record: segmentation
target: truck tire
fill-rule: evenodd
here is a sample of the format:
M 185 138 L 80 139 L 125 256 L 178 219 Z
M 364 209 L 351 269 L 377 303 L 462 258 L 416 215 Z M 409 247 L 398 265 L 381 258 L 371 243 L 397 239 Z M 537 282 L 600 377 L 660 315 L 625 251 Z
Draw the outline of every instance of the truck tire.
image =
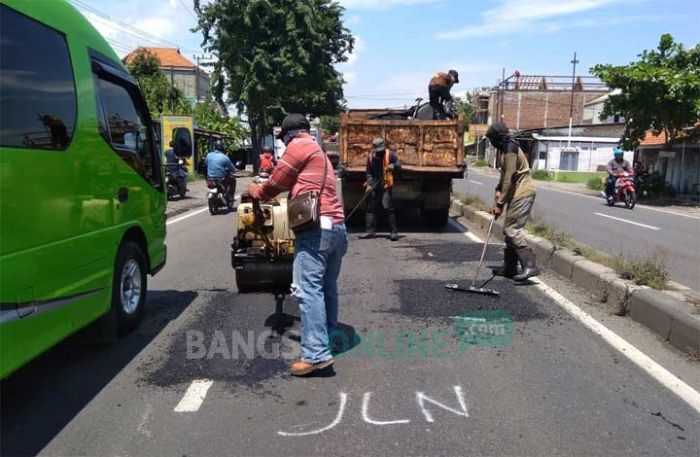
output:
M 117 332 L 121 334 L 131 331 L 138 325 L 141 320 L 146 301 L 147 289 L 147 268 L 145 256 L 138 244 L 130 240 L 125 240 L 120 247 L 116 258 L 113 276 L 112 295 L 112 310 L 116 316 Z

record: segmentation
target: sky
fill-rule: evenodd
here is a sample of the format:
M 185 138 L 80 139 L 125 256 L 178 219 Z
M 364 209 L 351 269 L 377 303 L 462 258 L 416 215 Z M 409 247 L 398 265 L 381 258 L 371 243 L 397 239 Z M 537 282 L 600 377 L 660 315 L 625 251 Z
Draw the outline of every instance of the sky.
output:
M 350 108 L 409 106 L 416 97 L 427 98 L 428 81 L 434 72 L 455 69 L 460 73 L 460 84 L 453 87 L 453 94 L 461 96 L 475 88 L 495 85 L 505 68 L 506 77 L 518 69 L 523 74 L 571 75 L 571 61 L 576 51 L 579 59 L 577 74 L 588 74 L 588 69 L 598 63 L 625 64 L 635 59 L 642 50 L 656 47 L 662 33 L 671 33 L 678 42 L 690 47 L 700 42 L 700 0 L 338 0 L 345 7 L 344 24 L 356 36 L 355 49 L 348 62 L 338 65 L 345 78 L 344 92 Z M 180 47 L 181 53 L 192 60 L 194 55 L 205 56 L 201 49 L 201 34 L 189 32 L 196 23 L 191 0 L 69 0 L 83 12 L 122 56 L 138 45 Z

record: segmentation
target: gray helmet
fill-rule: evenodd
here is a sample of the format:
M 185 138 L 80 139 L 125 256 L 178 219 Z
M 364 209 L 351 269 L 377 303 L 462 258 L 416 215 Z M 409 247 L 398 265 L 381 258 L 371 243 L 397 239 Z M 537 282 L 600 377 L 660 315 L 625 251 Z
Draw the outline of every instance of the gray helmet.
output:
M 383 139 L 378 137 L 373 139 L 372 144 L 373 150 L 375 154 L 378 153 L 383 153 L 385 150 L 385 143 Z
M 224 142 L 220 139 L 218 139 L 214 141 L 213 146 L 214 149 L 219 151 L 224 152 L 225 146 Z

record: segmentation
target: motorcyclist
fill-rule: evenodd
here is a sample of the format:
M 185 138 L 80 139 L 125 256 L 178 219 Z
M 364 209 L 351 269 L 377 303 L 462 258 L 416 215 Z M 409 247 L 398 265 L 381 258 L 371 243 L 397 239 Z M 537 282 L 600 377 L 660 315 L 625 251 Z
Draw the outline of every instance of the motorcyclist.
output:
M 639 161 L 635 161 L 633 164 L 634 175 L 635 179 L 635 187 L 637 194 L 638 198 L 642 196 L 644 192 L 644 187 L 646 179 L 649 175 L 648 170 L 646 166 L 643 162 Z
M 606 183 L 606 197 L 609 198 L 613 196 L 615 184 L 619 174 L 624 171 L 629 172 L 634 172 L 630 162 L 624 159 L 624 151 L 617 146 L 613 151 L 614 158 L 608 162 L 607 167 L 608 177 Z
M 262 152 L 259 157 L 259 173 L 262 174 L 271 175 L 277 163 L 273 152 L 273 148 L 269 146 L 264 146 Z
M 176 156 L 174 152 L 174 142 L 172 139 L 169 143 L 170 148 L 165 151 L 165 167 L 168 173 L 172 174 L 176 177 L 181 195 L 184 196 L 184 194 L 187 190 L 186 185 L 188 175 L 183 165 L 184 161 L 181 164 L 181 159 Z
M 238 170 L 224 152 L 225 147 L 223 141 L 219 140 L 214 142 L 212 151 L 207 154 L 206 158 L 207 178 L 218 181 L 223 181 L 225 189 L 229 198 L 233 198 L 235 191 L 235 178 L 230 174 Z
M 453 98 L 450 91 L 453 85 L 459 83 L 459 76 L 457 70 L 449 70 L 448 73 L 440 72 L 436 73 L 431 79 L 429 83 L 429 96 L 430 104 L 433 110 L 433 119 L 453 118 L 452 103 Z
M 367 200 L 366 221 L 366 232 L 358 237 L 362 239 L 370 239 L 375 237 L 377 221 L 380 209 L 383 208 L 388 214 L 388 219 L 391 231 L 390 236 L 390 241 L 397 241 L 399 237 L 393 199 L 394 174 L 401 170 L 401 163 L 396 154 L 387 148 L 382 138 L 375 138 L 372 143 L 372 151 L 368 156 L 366 168 L 366 191 L 369 195 Z

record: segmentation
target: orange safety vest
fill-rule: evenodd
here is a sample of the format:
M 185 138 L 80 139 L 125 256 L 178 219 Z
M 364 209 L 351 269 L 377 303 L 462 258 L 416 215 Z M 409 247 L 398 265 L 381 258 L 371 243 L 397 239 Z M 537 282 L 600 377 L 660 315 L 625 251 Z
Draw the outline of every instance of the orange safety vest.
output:
M 390 161 L 391 155 L 390 151 L 386 148 L 383 163 L 384 189 L 391 189 L 394 185 L 394 180 L 393 171 L 388 168 Z M 368 159 L 370 164 L 374 157 L 374 152 L 370 152 Z M 367 183 L 364 184 L 367 185 Z

